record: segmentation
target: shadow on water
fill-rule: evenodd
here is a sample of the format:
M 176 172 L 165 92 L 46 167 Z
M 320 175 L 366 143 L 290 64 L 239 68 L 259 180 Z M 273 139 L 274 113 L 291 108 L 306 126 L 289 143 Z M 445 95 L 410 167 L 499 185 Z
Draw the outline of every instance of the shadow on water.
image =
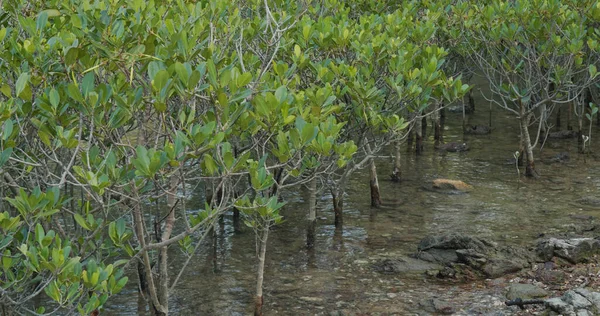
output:
M 446 290 L 443 285 L 432 283 L 420 275 L 383 275 L 374 271 L 370 264 L 374 258 L 414 252 L 418 241 L 427 235 L 457 232 L 492 238 L 500 243 L 529 244 L 538 234 L 562 230 L 573 223 L 572 215 L 598 215 L 598 210 L 580 205 L 574 202 L 583 197 L 595 195 L 600 187 L 600 167 L 595 158 L 578 155 L 576 140 L 550 140 L 541 152 L 536 150 L 537 167 L 542 175 L 538 180 L 518 179 L 515 167 L 510 161 L 518 143 L 518 136 L 514 121 L 502 110 L 493 107 L 494 126 L 492 134 L 483 136 L 463 136 L 461 130 L 461 116 L 448 113 L 445 134 L 445 142 L 468 142 L 472 150 L 464 153 L 441 153 L 434 151 L 430 129 L 424 154 L 418 157 L 411 153 L 404 153 L 402 183 L 387 181 L 392 165 L 388 160 L 377 161 L 384 205 L 376 211 L 370 207 L 367 169 L 355 175 L 348 190 L 343 230 L 334 228 L 330 196 L 322 196 L 318 203 L 315 249 L 308 251 L 305 246 L 306 191 L 285 192 L 288 203 L 283 213 L 287 221 L 274 229 L 269 241 L 265 275 L 265 294 L 266 314 L 313 314 L 342 310 L 378 313 L 416 311 L 418 299 Z M 193 259 L 180 283 L 171 295 L 170 307 L 175 315 L 246 315 L 252 312 L 255 271 L 255 250 L 253 232 L 244 226 L 241 233 L 234 233 L 232 218 L 229 213 Z M 110 315 L 140 314 L 134 276 L 127 290 L 113 299 L 105 314 Z M 472 192 L 462 195 L 447 195 L 424 189 L 425 184 L 439 177 L 462 180 L 474 186 Z M 470 124 L 488 124 L 489 109 L 486 103 L 479 107 L 470 119 Z M 172 270 L 175 274 L 187 258 L 174 246 L 171 252 Z M 563 163 L 544 162 L 550 157 L 564 151 L 571 152 L 570 161 Z M 600 147 L 599 137 L 595 137 L 595 148 Z

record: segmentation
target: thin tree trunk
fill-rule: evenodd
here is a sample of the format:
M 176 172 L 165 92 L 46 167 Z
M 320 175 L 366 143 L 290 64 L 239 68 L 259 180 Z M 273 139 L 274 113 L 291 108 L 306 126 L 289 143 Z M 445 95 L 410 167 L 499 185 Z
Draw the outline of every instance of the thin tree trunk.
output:
M 578 131 L 577 135 L 578 143 L 578 152 L 580 153 L 584 153 L 584 149 L 583 132 L 583 119 L 584 118 L 580 117 L 578 119 Z M 583 116 L 583 113 L 580 115 Z
M 472 90 L 469 90 L 468 95 L 469 109 L 470 113 L 474 113 L 475 108 L 475 104 L 474 99 L 472 95 Z
M 395 142 L 395 148 L 394 167 L 393 172 L 391 176 L 392 181 L 396 182 L 400 182 L 401 176 L 401 141 L 399 140 Z
M 567 120 L 567 130 L 573 130 L 571 123 L 572 118 L 573 106 L 573 101 L 571 102 L 569 102 L 568 105 Z
M 343 224 L 343 191 L 337 190 L 332 190 L 332 196 L 334 212 L 335 220 L 334 218 L 334 223 L 336 227 L 341 227 Z
M 423 148 L 423 144 L 422 125 L 422 120 L 420 119 L 416 119 L 415 128 L 416 139 L 415 146 L 415 151 L 417 155 L 421 155 Z
M 233 209 L 233 213 L 232 217 L 234 232 L 238 233 L 241 232 L 240 215 L 240 210 L 234 207 Z
M 156 290 L 157 288 L 154 282 L 154 279 L 152 275 L 152 268 L 149 256 L 148 251 L 142 251 L 142 258 L 144 266 L 144 271 L 146 275 L 146 279 L 148 282 L 148 288 L 152 304 L 155 309 L 160 312 L 165 314 L 169 312 L 161 305 Z M 134 226 L 136 236 L 142 249 L 146 247 L 142 213 L 140 203 L 136 202 L 133 209 L 132 214 L 133 212 Z M 137 190 L 134 184 L 132 184 L 135 196 L 137 196 Z
M 377 172 L 376 166 L 374 158 L 370 158 L 370 182 L 371 202 L 371 206 L 376 207 L 382 206 L 381 205 L 381 201 L 379 185 L 378 181 Z
M 255 309 L 254 316 L 263 316 L 263 306 L 264 302 L 263 293 L 263 289 L 264 271 L 266 252 L 268 235 L 269 233 L 269 227 L 267 226 L 262 228 L 263 230 L 259 240 L 260 244 L 258 256 L 258 262 L 257 281 L 256 288 L 255 305 Z
M 423 138 L 426 139 L 427 137 L 427 126 L 428 128 L 427 121 L 427 116 L 423 116 L 422 121 L 422 133 L 421 133 Z
M 317 190 L 317 180 L 316 175 L 309 183 L 309 200 L 308 198 L 309 206 L 309 210 L 307 222 L 307 248 L 310 249 L 314 248 L 315 239 L 316 231 L 316 212 Z
M 466 114 L 466 106 L 464 98 L 466 97 L 463 97 L 462 100 L 462 129 L 464 134 L 467 129 Z
M 410 127 L 409 129 L 407 137 L 407 152 L 409 152 L 412 150 L 414 134 L 414 125 L 411 129 Z
M 557 129 L 559 129 L 560 131 L 561 125 L 561 106 L 558 106 L 557 113 L 556 121 L 556 125 Z
M 168 245 L 160 248 L 159 259 L 159 273 L 158 278 L 159 284 L 158 291 L 160 303 L 164 309 L 157 314 L 161 315 L 168 315 L 168 301 L 169 297 L 168 290 L 169 279 L 168 272 Z M 170 179 L 170 188 L 167 197 L 167 205 L 169 213 L 166 217 L 164 228 L 162 232 L 161 241 L 168 240 L 171 236 L 175 220 L 175 210 L 174 210 L 177 198 L 176 195 L 178 183 L 177 177 L 173 175 Z
M 437 146 L 441 143 L 441 128 L 440 117 L 440 113 L 438 112 L 439 106 L 436 102 L 435 104 L 434 113 L 432 117 L 433 118 L 434 132 L 434 145 Z
M 525 153 L 526 158 L 525 163 L 526 161 L 526 170 L 525 175 L 528 177 L 535 177 L 536 175 L 534 160 L 533 151 L 531 140 L 528 129 L 528 127 L 531 115 L 530 114 L 526 114 L 525 109 L 523 104 L 521 103 L 520 108 L 521 106 L 521 125 L 520 123 L 522 141 Z

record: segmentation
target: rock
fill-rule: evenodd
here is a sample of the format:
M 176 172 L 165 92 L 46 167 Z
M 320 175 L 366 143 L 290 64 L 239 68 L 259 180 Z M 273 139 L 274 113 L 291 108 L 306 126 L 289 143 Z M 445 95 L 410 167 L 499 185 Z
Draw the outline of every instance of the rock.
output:
M 433 299 L 433 304 L 436 312 L 447 315 L 453 314 L 455 312 L 455 308 L 450 303 L 438 300 L 437 299 Z
M 546 307 L 553 311 L 563 315 L 572 315 L 579 316 L 596 315 L 600 314 L 600 293 L 596 292 L 593 292 L 583 288 L 578 288 L 567 291 L 562 297 L 552 298 L 545 301 Z
M 565 130 L 567 131 L 561 131 L 549 133 L 548 136 L 549 139 L 563 139 L 576 138 L 578 133 L 575 131 L 569 130 Z
M 388 298 L 392 299 L 397 297 L 398 295 L 395 293 L 388 293 L 386 294 Z
M 418 247 L 419 252 L 415 256 L 419 259 L 440 264 L 446 267 L 438 273 L 438 277 L 454 277 L 463 276 L 468 279 L 479 276 L 482 277 L 495 278 L 508 273 L 516 272 L 524 268 L 529 266 L 533 258 L 525 249 L 510 247 L 500 247 L 496 244 L 487 240 L 469 236 L 457 234 L 451 234 L 440 236 L 430 236 L 422 240 Z
M 553 163 L 562 163 L 567 162 L 570 160 L 570 156 L 569 152 L 561 152 L 557 154 L 548 159 L 548 162 Z
M 300 297 L 300 301 L 301 300 L 312 303 L 319 303 L 323 302 L 323 298 L 317 297 Z
M 489 261 L 482 269 L 486 277 L 491 278 L 496 278 L 510 273 L 514 273 L 519 271 L 529 266 L 529 262 L 518 257 L 512 258 L 509 257 L 505 259 L 494 259 Z
M 594 306 L 596 309 L 600 311 L 600 293 L 590 291 L 584 288 L 578 288 L 573 290 L 575 291 L 575 292 L 581 295 L 591 302 Z
M 458 257 L 454 249 L 440 249 L 434 248 L 424 252 L 418 253 L 418 258 L 425 261 L 447 265 L 458 261 Z
M 592 306 L 592 303 L 582 295 L 576 292 L 571 290 L 572 291 L 567 291 L 562 297 L 561 299 L 566 302 L 573 306 L 575 310 L 584 309 L 588 308 Z
M 519 298 L 524 300 L 544 297 L 548 296 L 549 293 L 545 290 L 534 285 L 528 284 L 521 284 L 515 283 L 517 284 L 510 284 L 508 292 L 506 296 L 508 300 L 513 300 Z
M 563 315 L 576 315 L 573 306 L 572 306 L 564 301 L 560 298 L 553 298 L 545 301 L 545 306 L 553 311 Z
M 473 249 L 482 251 L 490 247 L 496 247 L 495 243 L 489 241 L 466 235 L 456 234 L 447 234 L 449 235 L 435 236 L 429 236 L 421 240 L 418 246 L 418 251 L 425 251 L 431 249 Z
M 420 307 L 427 312 L 433 313 L 437 313 L 445 315 L 449 315 L 455 313 L 455 307 L 449 303 L 440 300 L 436 298 L 432 298 L 426 299 L 418 303 Z
M 440 179 L 435 179 L 432 184 L 433 188 L 451 190 L 455 190 L 468 191 L 472 189 L 473 187 L 460 180 Z
M 474 125 L 476 126 L 471 126 L 465 129 L 465 134 L 476 135 L 485 135 L 490 134 L 491 130 L 488 126 L 480 125 Z
M 451 143 L 441 144 L 436 146 L 436 150 L 437 149 L 441 151 L 454 152 L 464 152 L 470 150 L 469 145 L 465 143 L 449 142 Z
M 401 257 L 393 259 L 385 259 L 375 263 L 372 266 L 375 271 L 382 273 L 388 274 L 417 272 L 418 273 L 424 273 L 429 270 L 441 269 L 442 267 L 438 264 L 433 261 L 429 262 L 426 261 L 408 257 Z
M 574 264 L 585 262 L 592 256 L 600 253 L 600 240 L 591 238 L 584 238 L 562 239 L 551 238 L 549 239 L 540 241 L 538 244 L 537 249 L 538 256 L 545 261 L 549 261 L 555 256 L 566 260 Z
M 594 219 L 594 216 L 582 214 L 569 214 L 569 217 L 573 219 L 578 220 L 590 221 Z M 593 230 L 597 227 L 593 227 L 592 230 Z
M 575 201 L 578 203 L 584 205 L 596 207 L 600 207 L 600 198 L 596 198 L 596 197 L 591 196 L 589 197 L 584 197 L 577 200 Z

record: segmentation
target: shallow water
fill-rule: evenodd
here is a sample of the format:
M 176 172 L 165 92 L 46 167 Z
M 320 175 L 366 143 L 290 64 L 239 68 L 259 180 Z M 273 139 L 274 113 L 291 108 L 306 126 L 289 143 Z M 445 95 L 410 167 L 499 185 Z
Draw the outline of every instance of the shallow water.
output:
M 436 296 L 452 298 L 456 293 L 473 288 L 476 284 L 448 285 L 433 281 L 421 275 L 386 275 L 375 272 L 371 266 L 374 260 L 414 252 L 420 239 L 428 235 L 457 232 L 486 237 L 501 243 L 529 244 L 540 234 L 563 230 L 578 223 L 571 215 L 600 215 L 600 210 L 576 204 L 579 198 L 596 195 L 600 186 L 600 164 L 591 156 L 578 155 L 576 139 L 548 141 L 543 151 L 536 149 L 536 166 L 542 177 L 536 180 L 518 179 L 514 164 L 509 162 L 518 146 L 518 123 L 500 109 L 493 108 L 493 133 L 485 136 L 463 136 L 461 132 L 461 115 L 448 113 L 444 141 L 468 142 L 472 150 L 465 153 L 439 153 L 433 149 L 432 135 L 428 135 L 424 155 L 416 156 L 411 152 L 403 152 L 403 180 L 400 184 L 388 181 L 392 163 L 388 160 L 378 160 L 378 171 L 384 206 L 378 210 L 370 207 L 367 169 L 355 174 L 347 192 L 343 231 L 334 229 L 330 195 L 323 195 L 319 201 L 317 235 L 314 252 L 305 250 L 305 223 L 307 193 L 303 190 L 284 193 L 288 203 L 283 212 L 286 221 L 270 233 L 265 270 L 265 314 L 300 315 L 326 314 L 335 311 L 376 314 L 396 313 L 402 315 L 421 312 L 417 302 L 424 298 Z M 170 308 L 174 315 L 247 315 L 252 313 L 255 276 L 255 248 L 252 230 L 245 228 L 242 233 L 234 233 L 229 214 L 218 228 L 216 258 L 211 249 L 214 240 L 209 239 L 192 261 L 176 290 L 171 295 Z M 139 311 L 135 276 L 125 292 L 111 299 L 104 315 L 144 315 Z M 437 177 L 462 180 L 474 186 L 472 193 L 461 195 L 446 195 L 426 190 L 422 187 Z M 476 96 L 477 110 L 470 118 L 470 124 L 488 124 L 489 105 Z M 562 151 L 571 152 L 571 160 L 565 163 L 544 163 L 548 158 Z M 170 256 L 174 261 L 172 270 L 175 274 L 185 259 L 174 246 Z M 594 148 L 599 148 L 600 131 L 594 126 Z

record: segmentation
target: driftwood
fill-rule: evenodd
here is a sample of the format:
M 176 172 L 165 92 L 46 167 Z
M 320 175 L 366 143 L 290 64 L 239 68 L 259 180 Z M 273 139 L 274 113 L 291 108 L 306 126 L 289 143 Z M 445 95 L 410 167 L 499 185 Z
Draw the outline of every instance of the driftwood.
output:
M 545 304 L 545 300 L 540 299 L 522 300 L 521 298 L 517 298 L 517 299 L 507 301 L 504 303 L 508 306 L 517 306 L 521 309 L 525 309 L 525 305 L 541 304 Z

